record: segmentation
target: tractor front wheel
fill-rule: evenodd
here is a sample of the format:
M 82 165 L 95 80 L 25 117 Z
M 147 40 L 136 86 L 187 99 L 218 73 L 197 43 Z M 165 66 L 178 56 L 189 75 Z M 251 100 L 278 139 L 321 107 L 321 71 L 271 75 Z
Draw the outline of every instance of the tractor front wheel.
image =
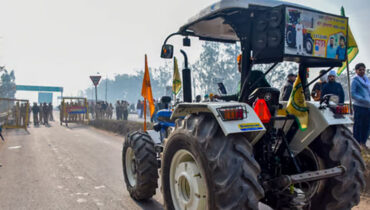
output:
M 124 178 L 126 185 L 131 197 L 137 200 L 145 200 L 151 198 L 155 193 L 158 186 L 157 179 L 158 181 L 158 163 L 154 146 L 154 142 L 151 138 L 146 132 L 137 131 L 133 133 L 128 135 L 123 145 L 122 155 L 122 159 Z

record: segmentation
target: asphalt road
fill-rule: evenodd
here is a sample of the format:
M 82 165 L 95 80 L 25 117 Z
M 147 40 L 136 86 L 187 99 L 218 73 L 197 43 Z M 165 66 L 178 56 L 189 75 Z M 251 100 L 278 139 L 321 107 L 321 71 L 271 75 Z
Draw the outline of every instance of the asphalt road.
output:
M 9 130 L 5 132 L 6 142 L 0 144 L 0 180 L 0 209 L 122 209 L 162 209 L 162 197 L 158 191 L 153 200 L 145 203 L 137 203 L 130 198 L 123 181 L 121 158 L 121 153 L 123 137 L 85 126 L 70 124 L 69 128 L 60 125 L 53 121 L 49 127 L 42 126 L 36 127 L 31 126 L 28 133 L 23 130 Z

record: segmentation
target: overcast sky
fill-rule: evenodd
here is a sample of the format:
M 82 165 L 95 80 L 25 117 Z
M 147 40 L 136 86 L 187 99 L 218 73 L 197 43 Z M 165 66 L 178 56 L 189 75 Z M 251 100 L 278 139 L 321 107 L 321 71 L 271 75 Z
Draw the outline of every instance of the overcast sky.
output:
M 0 64 L 15 70 L 17 84 L 61 86 L 65 87 L 65 95 L 76 95 L 78 91 L 92 86 L 88 76 L 97 72 L 112 78 L 118 73 L 134 73 L 134 71 L 143 67 L 144 54 L 148 53 L 149 65 L 153 67 L 159 66 L 164 62 L 159 56 L 161 45 L 168 34 L 174 32 L 192 16 L 205 7 L 216 1 L 212 0 L 158 0 L 154 1 L 100 0 L 0 0 Z M 295 2 L 331 13 L 340 14 L 340 7 L 343 5 L 349 18 L 351 27 L 360 48 L 360 54 L 354 62 L 362 61 L 370 67 L 370 62 L 368 62 L 370 45 L 369 37 L 370 17 L 369 13 L 370 5 L 370 0 L 291 0 Z M 16 97 L 35 97 L 35 93 L 31 94 L 20 93 Z M 187 51 L 192 52 L 200 47 L 199 43 L 193 42 L 193 49 Z M 190 62 L 196 59 L 191 56 Z

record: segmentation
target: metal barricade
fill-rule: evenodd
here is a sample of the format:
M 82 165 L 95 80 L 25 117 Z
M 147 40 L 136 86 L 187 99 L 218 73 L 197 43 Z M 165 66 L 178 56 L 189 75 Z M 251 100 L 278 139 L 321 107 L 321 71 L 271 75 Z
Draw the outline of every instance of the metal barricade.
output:
M 29 101 L 27 100 L 20 99 L 0 98 L 0 121 L 3 125 L 3 128 L 24 128 L 26 131 L 29 123 L 30 111 Z
M 60 107 L 60 124 L 61 126 L 64 122 L 68 127 L 68 123 L 84 123 L 89 121 L 88 106 L 87 100 L 86 98 L 76 97 L 63 97 L 62 100 Z

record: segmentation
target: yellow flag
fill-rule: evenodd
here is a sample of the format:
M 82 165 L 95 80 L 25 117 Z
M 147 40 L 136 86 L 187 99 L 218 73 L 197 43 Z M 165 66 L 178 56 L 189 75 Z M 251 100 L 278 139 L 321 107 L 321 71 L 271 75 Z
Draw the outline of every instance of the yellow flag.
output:
M 182 84 L 181 82 L 181 78 L 179 72 L 178 65 L 176 57 L 174 57 L 174 70 L 173 77 L 172 92 L 176 95 L 180 92 Z
M 143 81 L 141 95 L 149 102 L 150 114 L 152 116 L 155 110 L 155 107 L 152 92 L 150 80 L 148 65 L 147 59 L 147 55 L 145 55 L 145 69 Z
M 298 123 L 299 127 L 302 131 L 306 130 L 308 125 L 308 110 L 302 85 L 301 80 L 299 74 L 298 76 L 295 82 L 294 81 L 292 92 L 290 96 L 286 110 L 289 114 L 291 114 L 295 116 Z
M 348 24 L 348 42 L 347 55 L 348 63 L 349 63 L 355 58 L 359 51 L 357 44 L 355 40 L 352 32 Z M 338 77 L 347 67 L 347 63 L 345 60 L 342 65 L 342 67 L 338 68 L 337 73 Z M 342 6 L 341 11 L 341 15 L 344 16 L 345 16 L 344 8 Z

